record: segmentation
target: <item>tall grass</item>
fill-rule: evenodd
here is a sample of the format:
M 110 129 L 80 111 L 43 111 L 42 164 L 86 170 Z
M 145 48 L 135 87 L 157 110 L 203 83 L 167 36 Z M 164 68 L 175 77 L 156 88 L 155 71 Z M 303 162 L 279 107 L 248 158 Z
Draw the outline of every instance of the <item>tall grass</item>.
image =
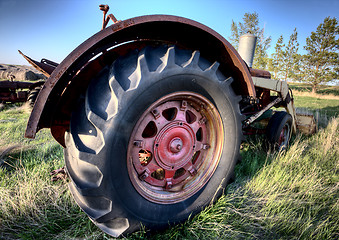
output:
M 173 239 L 297 239 L 338 239 L 339 227 L 338 184 L 339 148 L 339 131 L 338 123 L 339 119 L 335 119 L 324 129 L 314 136 L 308 139 L 297 138 L 288 150 L 273 154 L 269 153 L 265 158 L 260 148 L 251 152 L 256 164 L 246 166 L 242 163 L 238 168 L 250 168 L 246 171 L 238 169 L 238 180 L 227 188 L 227 194 L 220 199 L 217 204 L 206 209 L 200 214 L 184 224 L 168 231 L 162 235 L 155 235 L 154 239 L 166 238 Z M 241 154 L 246 155 L 246 161 L 250 160 L 246 151 Z
M 170 228 L 164 232 L 153 233 L 143 230 L 128 236 L 128 239 L 292 239 L 337 239 L 339 231 L 338 180 L 339 152 L 339 117 L 330 122 L 328 126 L 311 137 L 298 136 L 287 151 L 276 153 L 267 153 L 260 139 L 253 139 L 244 143 L 241 151 L 242 161 L 236 168 L 236 181 L 228 186 L 224 195 L 218 201 L 184 223 Z M 51 183 L 49 172 L 64 165 L 62 148 L 55 143 L 48 132 L 42 132 L 38 140 L 22 140 L 12 128 L 23 129 L 27 120 L 15 111 L 24 111 L 20 109 L 10 109 L 0 112 L 1 120 L 16 119 L 0 125 L 4 137 L 0 143 L 0 148 L 5 148 L 15 141 L 21 145 L 17 149 L 2 156 L 5 162 L 0 168 L 0 239 L 111 239 L 99 230 L 78 207 L 72 198 L 67 186 L 67 180 Z
M 0 142 L 0 146 L 5 146 L 9 145 L 18 144 L 26 146 L 31 146 L 34 144 L 43 144 L 47 142 L 55 142 L 48 131 L 43 131 L 37 135 L 35 140 L 24 138 L 24 135 L 28 118 L 31 110 L 30 106 L 26 103 L 27 104 L 16 104 L 4 106 L 2 112 L 0 109 L 0 131 L 1 135 Z
M 52 138 L 48 131 L 41 131 L 35 140 L 24 139 L 23 135 L 29 113 L 26 106 L 17 106 L 0 112 L 0 130 L 2 134 L 0 142 L 0 233 L 0 239 L 58 239 L 62 236 L 86 236 L 87 229 L 92 229 L 96 230 L 87 217 L 79 208 L 74 201 L 68 189 L 66 180 L 55 183 L 50 180 L 51 176 L 48 174 L 53 170 L 63 166 L 63 153 L 62 149 Z
M 285 235 L 295 236 L 296 239 L 331 239 L 337 237 L 339 226 L 338 185 L 339 147 L 339 136 L 338 119 L 334 119 L 325 130 L 321 130 L 317 135 L 310 139 L 302 141 L 298 139 L 287 152 L 282 152 L 268 165 L 264 167 L 256 177 L 246 184 L 247 189 L 251 192 L 258 198 L 262 200 L 262 209 L 259 210 L 261 214 L 271 219 L 267 227 L 277 233 Z
M 17 239 L 25 239 L 50 238 L 57 235 L 59 232 L 74 226 L 74 222 L 79 221 L 79 216 L 83 216 L 86 222 L 86 218 L 73 201 L 69 193 L 65 182 L 53 183 L 50 180 L 49 172 L 54 169 L 62 167 L 62 149 L 55 143 L 51 144 L 41 145 L 36 149 L 32 149 L 28 150 L 22 147 L 5 157 L 5 163 L 0 169 L 0 238 Z

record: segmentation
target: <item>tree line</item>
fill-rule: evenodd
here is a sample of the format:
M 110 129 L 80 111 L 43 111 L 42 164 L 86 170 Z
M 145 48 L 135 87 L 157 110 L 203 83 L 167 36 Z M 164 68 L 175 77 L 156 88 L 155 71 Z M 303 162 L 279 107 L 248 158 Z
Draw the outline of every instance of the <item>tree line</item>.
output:
M 230 41 L 236 49 L 238 48 L 239 38 L 242 34 L 250 33 L 258 36 L 253 65 L 253 68 L 262 69 L 270 71 L 273 79 L 303 82 L 310 83 L 312 87 L 312 92 L 316 92 L 319 86 L 339 79 L 339 26 L 336 18 L 326 17 L 322 23 L 320 23 L 316 30 L 312 32 L 310 36 L 306 38 L 306 46 L 303 47 L 306 53 L 301 55 L 299 52 L 298 33 L 296 27 L 286 43 L 283 34 L 279 37 L 274 48 L 274 53 L 269 56 L 267 52 L 270 47 L 272 41 L 271 36 L 265 36 L 265 28 L 260 28 L 258 15 L 255 11 L 254 13 L 245 13 L 242 22 L 237 23 L 232 20 Z

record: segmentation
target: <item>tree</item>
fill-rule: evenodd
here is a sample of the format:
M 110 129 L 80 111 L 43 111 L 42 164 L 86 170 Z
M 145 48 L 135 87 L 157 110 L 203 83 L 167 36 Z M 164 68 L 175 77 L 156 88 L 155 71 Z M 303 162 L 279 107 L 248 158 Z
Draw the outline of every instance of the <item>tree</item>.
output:
M 296 29 L 296 27 L 290 37 L 288 44 L 282 54 L 283 54 L 283 64 L 281 65 L 282 79 L 286 81 L 287 81 L 288 78 L 294 78 L 296 70 L 295 66 L 298 58 L 297 55 L 299 47 L 299 44 L 297 40 L 297 36 L 298 34 Z
M 258 68 L 265 69 L 267 65 L 268 61 L 268 56 L 267 51 L 270 46 L 271 41 L 271 37 L 265 37 L 264 32 L 264 28 L 259 28 L 259 19 L 258 15 L 255 11 L 254 13 L 245 13 L 243 18 L 243 22 L 236 23 L 232 20 L 230 41 L 236 49 L 238 49 L 239 37 L 244 34 L 249 33 L 256 35 L 258 37 L 257 41 L 257 45 L 255 50 L 255 54 L 253 66 L 254 68 Z
M 337 38 L 339 33 L 339 28 L 337 19 L 335 18 L 326 17 L 323 22 L 317 28 L 316 32 L 312 32 L 310 37 L 306 38 L 306 46 L 303 47 L 308 53 L 302 57 L 302 80 L 311 84 L 312 86 L 312 92 L 316 92 L 320 84 L 327 83 L 333 80 L 338 79 L 339 75 L 339 39 Z
M 268 68 L 269 71 L 273 73 L 272 79 L 279 79 L 278 74 L 281 70 L 283 61 L 283 53 L 285 46 L 283 43 L 283 35 L 281 35 L 277 41 L 275 48 L 275 53 L 272 54 L 272 58 L 269 59 Z

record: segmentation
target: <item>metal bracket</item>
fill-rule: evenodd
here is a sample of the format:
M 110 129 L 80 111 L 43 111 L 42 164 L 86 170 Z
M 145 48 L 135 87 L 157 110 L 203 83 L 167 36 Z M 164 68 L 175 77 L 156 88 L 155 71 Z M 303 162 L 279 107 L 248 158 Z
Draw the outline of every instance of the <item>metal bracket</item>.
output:
M 256 88 L 257 87 L 267 89 L 277 92 L 281 94 L 282 102 L 283 100 L 286 104 L 285 108 L 288 113 L 292 116 L 292 129 L 295 134 L 297 128 L 296 125 L 296 114 L 293 99 L 290 99 L 289 90 L 289 88 L 287 82 L 285 81 L 276 80 L 264 78 L 254 77 L 252 77 L 253 82 Z
M 282 101 L 282 98 L 279 97 L 277 98 L 261 110 L 243 122 L 243 128 L 247 127 L 248 126 L 261 116 L 262 114 L 272 107 L 278 103 Z
M 108 5 L 100 4 L 99 7 L 101 11 L 102 9 L 103 13 L 103 23 L 102 28 L 101 30 L 105 29 L 110 19 L 112 20 L 114 24 L 118 22 L 120 22 L 120 20 L 117 20 L 113 14 L 109 14 L 106 19 L 106 15 L 109 10 L 109 6 Z

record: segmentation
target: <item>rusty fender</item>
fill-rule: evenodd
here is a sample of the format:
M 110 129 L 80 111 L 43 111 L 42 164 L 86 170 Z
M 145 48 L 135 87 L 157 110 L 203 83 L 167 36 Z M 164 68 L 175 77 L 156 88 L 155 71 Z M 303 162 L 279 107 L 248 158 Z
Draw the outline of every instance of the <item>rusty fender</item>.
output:
M 94 35 L 84 42 L 69 54 L 53 71 L 43 87 L 38 97 L 28 122 L 25 136 L 29 138 L 34 138 L 37 132 L 43 128 L 50 128 L 53 136 L 60 144 L 64 146 L 64 134 L 69 128 L 71 114 L 76 104 L 77 100 L 86 90 L 91 79 L 106 66 L 108 66 L 118 57 L 125 54 L 132 49 L 140 49 L 148 45 L 168 44 L 172 44 L 176 45 L 180 48 L 194 50 L 199 50 L 202 56 L 212 62 L 217 61 L 220 63 L 220 69 L 226 77 L 232 76 L 234 80 L 233 87 L 236 93 L 245 96 L 251 96 L 255 98 L 255 90 L 249 69 L 236 51 L 228 41 L 216 32 L 206 26 L 192 20 L 176 16 L 162 15 L 152 15 L 132 18 L 127 20 L 117 22 Z

